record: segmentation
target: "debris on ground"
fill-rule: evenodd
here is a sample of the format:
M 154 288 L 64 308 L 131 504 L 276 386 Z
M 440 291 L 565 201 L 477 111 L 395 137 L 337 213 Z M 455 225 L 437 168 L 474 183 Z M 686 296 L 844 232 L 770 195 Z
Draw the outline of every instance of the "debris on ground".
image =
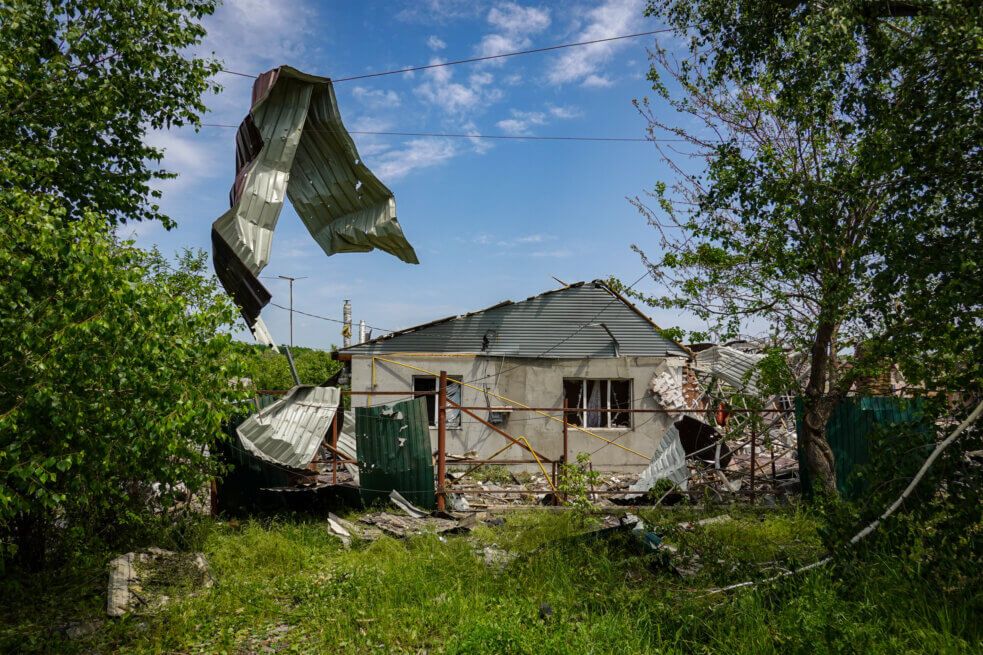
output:
M 195 588 L 211 587 L 213 582 L 203 553 L 177 553 L 153 547 L 144 552 L 131 552 L 116 558 L 110 562 L 107 601 L 107 614 L 112 617 L 119 617 L 130 612 L 146 613 L 155 611 L 167 603 L 173 594 L 188 590 L 188 596 Z
M 718 516 L 704 519 L 694 522 L 685 522 L 679 523 L 679 528 L 688 531 L 692 531 L 697 527 L 701 528 L 710 525 L 725 523 L 734 520 L 729 514 L 724 514 Z

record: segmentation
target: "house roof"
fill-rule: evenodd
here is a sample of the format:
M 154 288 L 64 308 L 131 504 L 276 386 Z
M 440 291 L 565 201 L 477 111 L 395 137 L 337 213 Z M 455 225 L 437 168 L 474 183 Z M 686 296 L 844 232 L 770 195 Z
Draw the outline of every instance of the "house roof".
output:
M 389 334 L 339 351 L 339 355 L 378 355 L 398 353 L 451 353 L 534 358 L 607 358 L 620 355 L 635 356 L 690 356 L 683 346 L 663 336 L 661 329 L 631 303 L 599 280 L 588 283 L 579 282 L 516 302 L 506 301 L 469 314 L 449 317 Z

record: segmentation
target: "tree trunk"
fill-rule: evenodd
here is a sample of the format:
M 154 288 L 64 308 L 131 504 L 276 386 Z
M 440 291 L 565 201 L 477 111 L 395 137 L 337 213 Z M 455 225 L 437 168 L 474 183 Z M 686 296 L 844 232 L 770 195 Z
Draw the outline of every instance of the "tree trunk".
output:
M 832 323 L 821 322 L 818 327 L 815 339 L 811 348 L 811 363 L 809 379 L 805 391 L 804 412 L 801 431 L 798 435 L 800 447 L 811 475 L 813 488 L 825 495 L 834 496 L 838 495 L 833 452 L 826 438 L 826 424 L 839 400 L 838 395 L 832 394 L 826 389 L 827 383 L 831 341 L 835 328 Z

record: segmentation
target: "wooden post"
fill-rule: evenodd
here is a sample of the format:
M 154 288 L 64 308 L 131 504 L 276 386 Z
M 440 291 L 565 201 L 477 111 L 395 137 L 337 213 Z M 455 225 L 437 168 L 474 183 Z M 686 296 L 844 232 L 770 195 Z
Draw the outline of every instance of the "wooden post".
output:
M 440 371 L 437 411 L 438 427 L 438 466 L 437 474 L 438 478 L 437 509 L 442 512 L 445 508 L 445 488 L 446 466 L 446 419 L 447 397 L 447 371 Z
M 338 427 L 339 415 L 343 410 L 343 403 L 340 403 L 336 411 L 332 425 L 333 470 L 332 476 L 333 480 L 332 484 L 337 484 L 338 454 L 337 456 Z

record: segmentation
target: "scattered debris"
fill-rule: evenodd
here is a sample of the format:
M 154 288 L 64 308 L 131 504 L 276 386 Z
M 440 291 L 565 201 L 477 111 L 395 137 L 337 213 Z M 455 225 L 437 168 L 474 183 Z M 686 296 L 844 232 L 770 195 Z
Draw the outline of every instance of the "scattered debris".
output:
M 548 603 L 544 602 L 540 604 L 539 612 L 539 616 L 541 620 L 547 621 L 551 619 L 553 615 L 553 609 Z
M 177 553 L 154 547 L 143 553 L 131 552 L 116 558 L 110 562 L 107 601 L 107 614 L 112 617 L 119 617 L 129 612 L 151 612 L 161 607 L 169 601 L 170 597 L 162 592 L 189 586 L 209 588 L 213 584 L 206 560 L 201 553 Z
M 412 517 L 420 519 L 427 517 L 427 513 L 415 507 L 408 501 L 397 491 L 394 490 L 390 492 L 389 497 L 395 505 L 404 511 Z
M 491 547 L 484 547 L 482 551 L 484 561 L 489 568 L 500 571 L 506 568 L 517 558 L 518 554 L 513 552 Z
M 704 519 L 694 522 L 685 522 L 679 523 L 679 528 L 688 531 L 692 531 L 697 527 L 701 528 L 710 525 L 725 523 L 734 520 L 729 514 L 724 514 L 718 516 Z

